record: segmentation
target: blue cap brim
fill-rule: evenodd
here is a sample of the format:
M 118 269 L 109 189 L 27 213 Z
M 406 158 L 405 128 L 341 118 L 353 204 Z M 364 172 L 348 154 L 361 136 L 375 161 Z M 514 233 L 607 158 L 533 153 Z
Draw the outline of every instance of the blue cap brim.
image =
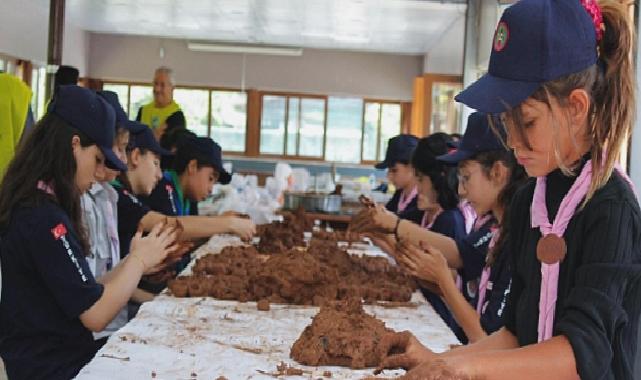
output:
M 374 165 L 376 169 L 386 169 L 394 165 L 390 165 L 390 163 L 386 161 L 384 161 L 379 163 L 378 163 Z
M 464 104 L 471 108 L 484 113 L 493 114 L 497 114 L 505 112 L 521 104 L 537 90 L 543 84 L 536 82 L 526 82 L 509 80 L 493 76 L 489 74 L 486 74 L 469 86 L 455 97 L 456 101 Z
M 127 165 L 125 164 L 119 159 L 117 157 L 111 148 L 99 147 L 105 157 L 105 164 L 108 168 L 122 172 L 127 171 Z
M 161 156 L 172 156 L 173 154 L 173 153 L 159 146 L 149 149 L 153 152 Z
M 462 161 L 466 160 L 472 157 L 476 153 L 459 149 L 453 152 L 443 155 L 435 157 L 439 161 L 451 164 L 457 164 Z
M 128 120 L 124 123 L 123 127 L 128 131 L 133 134 L 136 134 L 142 132 L 146 127 L 147 126 L 143 124 L 135 121 Z
M 224 168 L 219 168 L 221 169 L 217 169 L 219 174 L 218 180 L 217 182 L 224 185 L 229 184 L 232 178 L 231 174 L 227 172 Z

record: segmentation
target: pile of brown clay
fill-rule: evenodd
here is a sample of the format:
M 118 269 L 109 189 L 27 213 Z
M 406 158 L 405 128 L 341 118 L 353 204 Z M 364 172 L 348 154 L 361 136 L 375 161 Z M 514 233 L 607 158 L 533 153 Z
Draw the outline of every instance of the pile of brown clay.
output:
M 363 299 L 369 303 L 381 301 L 408 302 L 417 285 L 398 268 L 393 266 L 384 258 L 351 256 L 344 250 L 338 248 L 334 242 L 318 240 L 313 240 L 307 249 L 294 249 L 268 256 L 259 255 L 254 247 L 227 247 L 218 254 L 207 255 L 197 260 L 192 269 L 193 276 L 180 276 L 168 284 L 172 294 L 178 297 L 199 297 L 208 296 L 225 300 L 251 301 L 266 300 L 273 303 L 281 303 L 319 306 L 328 301 L 346 299 L 354 297 Z
M 359 233 L 348 231 L 335 231 L 331 232 L 321 230 L 317 231 L 314 231 L 312 235 L 313 238 L 321 240 L 338 241 L 352 243 L 359 242 L 363 240 L 363 235 Z
M 304 232 L 310 228 L 309 224 L 305 215 L 304 211 L 297 211 L 296 214 L 287 213 L 283 215 L 284 219 L 283 222 L 273 222 L 270 224 L 259 226 L 257 229 L 257 234 L 260 238 L 258 246 L 258 251 L 263 254 L 275 254 L 296 247 L 305 246 L 304 236 Z
M 290 357 L 303 365 L 316 366 L 344 366 L 359 369 L 378 366 L 381 358 L 378 346 L 384 336 L 395 331 L 385 327 L 382 321 L 364 312 L 360 300 L 355 299 L 331 302 L 324 305 L 313 319 L 311 325 L 307 326 L 301 335 L 291 348 Z

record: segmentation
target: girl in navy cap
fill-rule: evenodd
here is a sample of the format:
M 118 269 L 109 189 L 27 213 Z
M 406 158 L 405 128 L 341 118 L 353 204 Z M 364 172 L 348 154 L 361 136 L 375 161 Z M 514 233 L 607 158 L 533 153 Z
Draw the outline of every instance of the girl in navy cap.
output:
M 630 134 L 634 106 L 633 62 L 631 58 L 633 37 L 624 6 L 612 1 L 601 2 L 570 0 L 522 0 L 505 11 L 497 28 L 488 74 L 460 94 L 458 100 L 487 112 L 501 113 L 507 126 L 508 142 L 519 161 L 533 179 L 516 195 L 510 211 L 511 232 L 505 243 L 513 254 L 512 262 L 513 278 L 510 297 L 505 310 L 505 328 L 475 344 L 440 355 L 426 351 L 413 340 L 406 348 L 407 367 L 423 362 L 408 378 L 432 378 L 445 371 L 478 378 L 605 379 L 632 379 L 641 305 L 641 212 L 628 177 L 617 165 L 619 155 Z
M 197 210 L 191 210 L 193 204 L 206 199 L 210 194 L 215 183 L 228 184 L 232 176 L 222 167 L 221 147 L 209 137 L 192 137 L 184 139 L 178 143 L 172 163 L 172 168 L 164 172 L 162 177 L 148 198 L 141 199 L 153 210 L 170 216 L 198 215 Z
M 90 246 L 90 252 L 87 258 L 90 270 L 98 281 L 116 267 L 120 261 L 120 249 L 117 225 L 117 209 L 118 193 L 112 186 L 110 182 L 116 179 L 120 172 L 106 167 L 104 178 L 100 178 L 81 198 L 81 205 L 83 213 L 83 220 Z M 144 125 L 128 119 L 120 104 L 116 93 L 109 91 L 101 91 L 97 93 L 114 109 L 116 115 L 115 136 L 112 149 L 116 155 L 123 163 L 127 162 L 126 150 L 129 140 L 129 134 L 139 132 Z M 98 339 L 110 335 L 126 324 L 128 320 L 127 308 L 123 308 L 104 330 L 93 335 Z M 140 289 L 136 289 L 132 295 L 132 300 L 142 302 L 153 298 L 153 295 Z
M 451 140 L 448 134 L 436 133 L 420 140 L 411 158 L 411 164 L 414 169 L 417 182 L 418 194 L 418 200 L 417 205 L 422 214 L 420 222 L 421 227 L 448 237 L 455 240 L 461 240 L 466 237 L 464 216 L 459 209 L 458 184 L 455 167 L 443 163 L 437 160 L 437 156 L 446 154 L 449 148 L 448 144 Z M 426 298 L 446 323 L 455 331 L 459 331 L 460 329 L 448 309 L 439 296 L 427 288 L 433 288 L 433 284 L 422 284 L 421 290 Z M 368 234 L 375 244 L 391 255 L 396 255 L 396 240 L 394 236 L 384 233 Z
M 100 331 L 109 323 L 130 297 L 143 273 L 149 272 L 166 257 L 176 233 L 157 225 L 145 239 L 139 233 L 132 241 L 130 257 L 122 262 L 98 284 L 89 269 L 85 257 L 89 250 L 81 220 L 80 197 L 103 173 L 105 164 L 121 170 L 124 166 L 111 149 L 114 133 L 114 112 L 107 103 L 90 91 L 76 86 L 61 86 L 50 106 L 48 114 L 42 119 L 23 143 L 9 167 L 0 189 L 0 255 L 3 285 L 0 303 L 0 352 L 10 379 L 71 379 L 92 357 L 105 341 L 94 341 L 91 331 Z
M 443 234 L 427 230 L 386 213 L 374 210 L 366 211 L 374 215 L 367 220 L 373 221 L 364 228 L 394 232 L 401 242 L 395 255 L 397 262 L 417 278 L 435 285 L 437 291 L 443 295 L 458 324 L 449 324 L 462 342 L 475 341 L 502 327 L 502 306 L 509 291 L 510 274 L 503 256 L 503 244 L 499 239 L 499 228 L 514 192 L 525 179 L 523 169 L 517 165 L 514 158 L 491 129 L 486 114 L 474 113 L 469 118 L 465 134 L 458 150 L 452 153 L 437 157 L 440 161 L 458 165 L 459 179 L 458 183 L 459 193 L 471 203 L 478 215 L 489 215 L 480 222 L 480 227 L 462 238 L 454 239 Z M 449 268 L 455 269 L 462 280 L 462 290 L 456 285 Z M 490 267 L 497 260 L 497 268 L 493 268 L 491 279 L 487 270 L 485 280 L 482 275 L 485 267 Z M 427 252 L 420 251 L 415 247 L 423 247 Z M 488 282 L 494 284 L 488 291 Z M 482 278 L 486 281 L 481 287 Z
M 154 224 L 167 219 L 168 216 L 175 216 L 182 227 L 181 239 L 187 241 L 200 238 L 208 238 L 215 234 L 228 233 L 235 234 L 246 240 L 251 238 L 255 231 L 255 226 L 250 220 L 235 217 L 182 215 L 179 213 L 167 215 L 153 210 L 141 200 L 138 196 L 149 196 L 162 176 L 160 169 L 160 157 L 171 153 L 160 147 L 151 130 L 146 126 L 141 132 L 132 134 L 128 152 L 128 170 L 120 176 L 118 181 L 113 184 L 119 193 L 118 204 L 118 226 L 121 258 L 129 253 L 129 242 L 139 228 L 145 231 L 151 229 Z M 165 287 L 167 280 L 171 278 L 172 271 L 179 272 L 186 262 L 178 262 L 177 267 L 169 268 L 164 272 L 145 279 L 140 288 L 148 292 L 157 293 Z M 130 317 L 135 313 L 136 307 L 131 308 Z M 183 199 L 182 207 L 188 207 Z M 183 260 L 178 255 L 175 260 Z M 177 208 L 182 206 L 174 203 Z M 186 254 L 184 260 L 189 260 Z
M 374 165 L 378 169 L 388 169 L 387 176 L 389 181 L 395 186 L 396 190 L 393 196 L 386 205 L 386 209 L 404 218 L 419 224 L 422 217 L 422 212 L 417 208 L 418 192 L 413 170 L 410 163 L 411 158 L 418 141 L 417 137 L 407 134 L 402 134 L 389 139 L 384 161 Z
M 145 128 L 141 133 L 133 134 L 128 153 L 128 162 L 129 170 L 121 175 L 116 187 L 120 194 L 119 203 L 119 233 L 121 240 L 121 255 L 126 255 L 128 251 L 128 241 L 140 225 L 143 230 L 148 230 L 157 222 L 166 219 L 167 215 L 152 210 L 140 200 L 138 196 L 148 196 L 154 189 L 162 177 L 159 164 L 161 155 L 171 154 L 159 146 L 149 128 Z M 255 232 L 255 227 L 251 221 L 244 219 L 229 217 L 216 217 L 183 215 L 176 213 L 184 230 L 181 237 L 187 240 L 197 238 L 209 237 L 218 233 L 230 233 L 238 235 L 244 239 L 250 238 Z

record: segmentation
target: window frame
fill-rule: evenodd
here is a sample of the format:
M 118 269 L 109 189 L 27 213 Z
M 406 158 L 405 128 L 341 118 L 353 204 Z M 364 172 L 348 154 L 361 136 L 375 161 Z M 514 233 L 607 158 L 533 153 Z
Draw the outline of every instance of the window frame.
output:
M 231 151 L 223 150 L 224 155 L 230 158 L 238 157 L 297 160 L 301 161 L 329 163 L 326 160 L 329 101 L 330 96 L 342 97 L 347 95 L 329 95 L 291 91 L 243 89 L 237 87 L 190 85 L 175 85 L 176 89 L 208 90 L 208 123 L 207 134 L 211 136 L 213 119 L 212 110 L 212 95 L 213 91 L 234 92 L 245 94 L 246 98 L 245 141 L 245 151 Z M 299 98 L 299 125 L 302 116 L 301 112 L 303 99 L 319 99 L 324 101 L 324 110 L 322 148 L 322 154 L 318 156 L 303 156 L 299 155 L 300 141 L 300 131 L 297 135 L 297 149 L 295 155 L 287 155 L 288 130 L 289 126 L 289 98 Z M 260 153 L 260 134 L 261 130 L 264 96 L 278 96 L 285 97 L 285 131 L 282 154 Z M 348 97 L 362 99 L 363 103 L 360 118 L 360 142 L 361 146 L 360 159 L 359 163 L 344 163 L 356 165 L 372 165 L 378 162 L 377 160 L 363 160 L 364 146 L 363 140 L 365 128 L 365 111 L 368 103 L 376 103 L 380 104 L 376 133 L 377 137 L 376 158 L 380 156 L 380 151 L 383 104 L 391 104 L 398 105 L 400 109 L 399 133 L 403 133 L 403 119 L 412 115 L 404 115 L 406 111 L 403 106 L 404 101 L 400 100 L 380 99 L 352 95 Z M 129 110 L 131 98 L 131 86 L 153 86 L 151 82 L 102 79 L 101 85 L 127 85 L 127 97 L 126 102 L 120 99 L 127 112 L 129 118 L 133 119 L 137 115 L 129 115 Z M 250 136 L 251 132 L 257 132 L 257 136 Z M 249 125 L 253 122 L 258 124 L 257 126 Z
M 363 98 L 363 106 L 361 122 L 361 152 L 360 163 L 364 165 L 373 165 L 379 162 L 377 157 L 380 157 L 381 138 L 382 118 L 383 104 L 389 104 L 398 105 L 400 109 L 399 130 L 398 134 L 401 134 L 403 129 L 402 123 L 403 117 L 403 110 L 402 101 L 397 101 L 369 98 Z M 368 102 L 370 104 L 379 104 L 376 138 L 376 160 L 363 160 L 364 148 L 365 118 L 367 106 Z
M 207 134 L 210 138 L 212 127 L 212 107 L 211 103 L 213 91 L 217 91 L 236 92 L 245 94 L 248 104 L 249 102 L 248 90 L 241 90 L 240 88 L 228 87 L 188 85 L 175 85 L 173 89 L 200 90 L 204 90 L 208 91 L 208 103 L 207 107 L 208 121 Z M 127 97 L 126 106 L 123 104 L 128 117 L 133 120 L 136 115 L 129 115 L 129 109 L 131 98 L 131 86 L 152 86 L 153 89 L 153 83 L 149 82 L 133 81 L 111 80 L 103 80 L 102 85 L 127 85 Z M 223 153 L 231 155 L 241 155 L 245 156 L 247 151 L 248 119 L 246 117 L 245 128 L 245 152 L 233 151 L 227 151 L 223 150 Z M 120 99 L 121 104 L 124 102 Z
M 283 143 L 283 154 L 260 153 L 260 132 L 258 138 L 259 156 L 269 158 L 282 158 L 309 161 L 325 161 L 325 154 L 327 130 L 328 96 L 324 95 L 310 94 L 294 92 L 270 91 L 260 91 L 260 106 L 259 131 L 261 130 L 262 124 L 263 98 L 266 96 L 277 96 L 285 98 L 285 112 L 284 117 L 285 127 Z M 321 156 L 302 156 L 299 154 L 300 142 L 300 126 L 302 115 L 302 99 L 318 99 L 323 100 L 324 104 L 323 134 L 322 151 Z M 296 154 L 292 155 L 287 154 L 287 149 L 289 125 L 289 108 L 290 98 L 294 98 L 298 99 L 298 122 L 299 130 L 296 136 Z

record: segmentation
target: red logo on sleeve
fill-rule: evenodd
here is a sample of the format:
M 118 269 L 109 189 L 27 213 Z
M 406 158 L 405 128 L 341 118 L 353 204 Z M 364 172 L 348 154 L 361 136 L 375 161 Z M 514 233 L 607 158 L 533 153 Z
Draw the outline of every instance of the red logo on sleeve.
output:
M 58 225 L 51 229 L 51 232 L 54 237 L 55 240 L 58 240 L 63 236 L 67 234 L 67 230 L 64 224 L 60 223 Z

